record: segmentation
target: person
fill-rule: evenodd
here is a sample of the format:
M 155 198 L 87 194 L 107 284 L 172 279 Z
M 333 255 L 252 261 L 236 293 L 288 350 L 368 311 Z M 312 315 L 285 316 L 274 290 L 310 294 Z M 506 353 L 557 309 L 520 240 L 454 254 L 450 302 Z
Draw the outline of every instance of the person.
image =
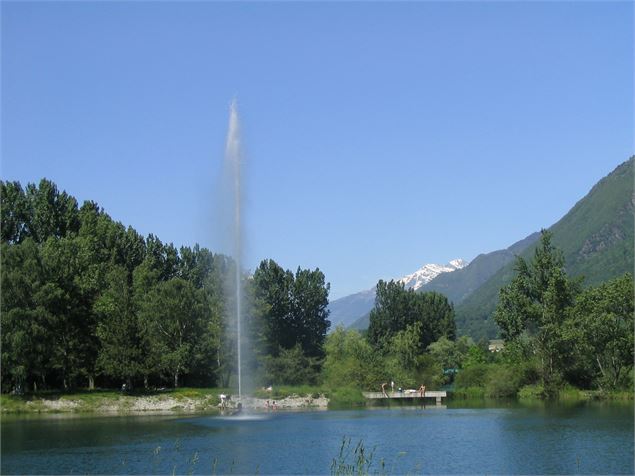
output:
M 385 382 L 381 384 L 381 390 L 384 397 L 388 397 L 387 392 L 386 394 L 385 388 L 387 384 L 387 382 L 386 384 Z
M 394 393 L 394 381 L 391 381 L 391 393 Z
M 422 397 L 422 399 L 425 395 L 425 390 L 426 388 L 424 384 L 421 384 L 420 388 L 419 389 L 420 397 Z
M 221 403 L 221 409 L 223 409 L 223 411 L 226 407 L 226 395 L 224 394 L 220 394 L 219 396 Z

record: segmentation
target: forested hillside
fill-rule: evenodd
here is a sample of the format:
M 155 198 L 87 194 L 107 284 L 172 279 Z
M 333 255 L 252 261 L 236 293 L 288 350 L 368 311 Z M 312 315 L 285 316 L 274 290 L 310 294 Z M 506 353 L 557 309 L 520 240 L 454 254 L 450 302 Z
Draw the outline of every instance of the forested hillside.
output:
M 553 233 L 553 244 L 563 251 L 567 273 L 573 277 L 584 277 L 584 286 L 598 284 L 632 271 L 634 266 L 633 176 L 633 164 L 635 159 L 631 158 L 617 167 L 614 171 L 598 182 L 586 196 L 582 199 L 560 220 L 548 229 Z M 501 287 L 510 282 L 514 275 L 514 263 L 510 263 L 505 266 L 456 307 L 457 325 L 459 334 L 467 334 L 477 338 L 485 336 L 493 337 L 499 332 L 493 320 L 492 315 L 498 301 L 498 294 Z M 527 258 L 534 253 L 535 244 L 522 251 L 521 256 Z

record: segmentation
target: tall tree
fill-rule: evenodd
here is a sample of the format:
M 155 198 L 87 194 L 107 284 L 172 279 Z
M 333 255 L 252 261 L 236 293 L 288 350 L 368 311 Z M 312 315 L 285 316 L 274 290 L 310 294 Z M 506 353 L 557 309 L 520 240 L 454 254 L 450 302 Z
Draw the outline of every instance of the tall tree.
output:
M 563 331 L 563 324 L 569 308 L 580 288 L 580 282 L 569 279 L 564 269 L 564 259 L 561 252 L 552 245 L 550 232 L 542 229 L 540 242 L 530 263 L 525 262 L 520 256 L 516 260 L 516 275 L 510 284 L 501 289 L 499 303 L 494 315 L 495 320 L 501 329 L 502 335 L 506 340 L 513 341 L 518 339 L 524 334 L 528 335 L 535 346 L 535 351 L 540 357 L 543 384 L 547 392 L 552 393 L 556 390 L 566 366 L 567 359 L 571 357 L 567 343 L 568 336 Z
M 629 371 L 633 368 L 634 354 L 634 341 L 633 332 L 634 320 L 633 275 L 627 274 L 597 287 L 588 289 L 578 297 L 575 307 L 573 308 L 570 328 L 578 337 L 579 352 L 578 357 L 580 361 L 587 361 L 594 370 L 593 373 L 600 388 L 613 390 L 623 384 Z
M 98 368 L 107 375 L 125 380 L 129 388 L 132 388 L 133 379 L 141 374 L 141 350 L 140 335 L 134 300 L 127 270 L 121 266 L 113 266 L 107 277 L 108 287 L 95 304 L 95 310 L 100 317 L 96 332 L 100 343 L 97 362 Z
M 39 386 L 45 386 L 52 372 L 50 359 L 53 352 L 53 341 L 51 337 L 51 323 L 52 317 L 47 309 L 43 306 L 41 290 L 45 283 L 45 272 L 38 246 L 30 237 L 17 244 L 9 245 L 3 242 L 1 255 L 2 261 L 1 272 L 2 290 L 0 294 L 2 354 L 2 377 L 3 387 L 20 385 L 24 390 L 32 385 L 36 390 Z
M 375 306 L 371 312 L 368 334 L 369 342 L 375 347 L 381 349 L 387 347 L 394 336 L 408 327 L 418 323 L 419 346 L 422 351 L 442 336 L 454 339 L 456 334 L 456 327 L 454 321 L 454 309 L 445 296 L 435 292 L 418 293 L 413 290 L 406 290 L 403 283 L 393 281 L 387 282 L 380 280 L 377 285 Z
M 325 276 L 319 269 L 311 270 L 304 270 L 298 267 L 292 287 L 292 305 L 293 325 L 296 335 L 296 341 L 302 348 L 305 354 L 310 357 L 323 357 L 324 353 L 323 347 L 327 331 L 330 326 L 328 306 L 328 296 L 331 284 L 325 282 Z
M 265 354 L 277 356 L 281 348 L 291 349 L 297 342 L 296 328 L 292 312 L 292 295 L 294 276 L 290 271 L 286 271 L 273 260 L 263 260 L 254 273 L 253 281 L 256 304 L 259 309 L 260 344 Z
M 175 388 L 179 386 L 181 377 L 194 365 L 196 356 L 200 355 L 200 348 L 204 343 L 203 339 L 205 335 L 205 302 L 202 293 L 190 283 L 180 278 L 173 278 L 167 281 L 159 283 L 146 294 L 142 302 L 139 316 L 145 339 L 149 341 L 149 348 L 153 352 L 162 371 L 167 374 L 172 376 Z

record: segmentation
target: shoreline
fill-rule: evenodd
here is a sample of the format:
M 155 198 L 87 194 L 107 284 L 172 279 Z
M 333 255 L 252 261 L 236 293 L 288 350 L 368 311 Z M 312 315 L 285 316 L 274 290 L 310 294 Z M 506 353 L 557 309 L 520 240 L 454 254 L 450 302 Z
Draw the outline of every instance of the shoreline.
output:
M 123 394 L 117 391 L 103 390 L 87 391 L 75 393 L 29 394 L 21 396 L 0 394 L 0 416 L 72 416 L 123 416 L 127 415 L 144 416 L 169 416 L 205 414 L 218 415 L 235 412 L 239 400 L 237 395 L 230 395 L 223 411 L 220 396 L 224 389 L 204 389 L 183 388 L 175 390 L 160 390 L 147 394 Z M 327 396 L 321 391 L 306 393 L 307 389 L 275 393 L 268 397 L 242 397 L 241 402 L 244 409 L 258 413 L 281 411 L 309 411 L 333 409 L 369 407 L 369 402 L 347 401 L 337 397 L 337 393 Z M 562 393 L 555 401 L 563 404 L 581 402 L 625 402 L 632 403 L 634 395 L 624 391 L 606 392 L 583 390 L 576 390 Z M 470 406 L 488 406 L 497 401 L 507 401 L 512 400 L 525 405 L 548 404 L 548 400 L 537 398 L 488 398 L 480 391 L 478 395 L 453 391 L 449 396 L 449 401 L 470 402 Z M 378 407 L 387 406 L 379 402 Z
M 57 415 L 62 414 L 112 416 L 133 415 L 170 415 L 207 413 L 212 414 L 222 414 L 220 398 L 214 394 L 195 396 L 187 396 L 166 394 L 150 395 L 98 395 L 62 395 L 56 398 L 44 396 L 30 396 L 26 397 L 2 395 L 2 404 L 0 410 L 1 415 Z M 291 395 L 280 399 L 251 397 L 243 397 L 241 400 L 243 408 L 259 412 L 301 410 L 327 410 L 329 399 L 323 395 L 316 397 L 295 395 Z M 225 408 L 230 411 L 235 410 L 239 397 L 232 395 L 228 400 Z

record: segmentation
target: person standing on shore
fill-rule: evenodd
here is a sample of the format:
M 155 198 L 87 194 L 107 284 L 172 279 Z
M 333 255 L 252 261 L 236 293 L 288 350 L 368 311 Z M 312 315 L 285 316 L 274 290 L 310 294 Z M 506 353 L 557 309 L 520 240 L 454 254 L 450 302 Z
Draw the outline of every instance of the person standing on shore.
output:
M 384 397 L 388 397 L 387 393 L 386 392 L 385 388 L 387 384 L 388 383 L 382 383 L 381 386 L 381 390 Z

